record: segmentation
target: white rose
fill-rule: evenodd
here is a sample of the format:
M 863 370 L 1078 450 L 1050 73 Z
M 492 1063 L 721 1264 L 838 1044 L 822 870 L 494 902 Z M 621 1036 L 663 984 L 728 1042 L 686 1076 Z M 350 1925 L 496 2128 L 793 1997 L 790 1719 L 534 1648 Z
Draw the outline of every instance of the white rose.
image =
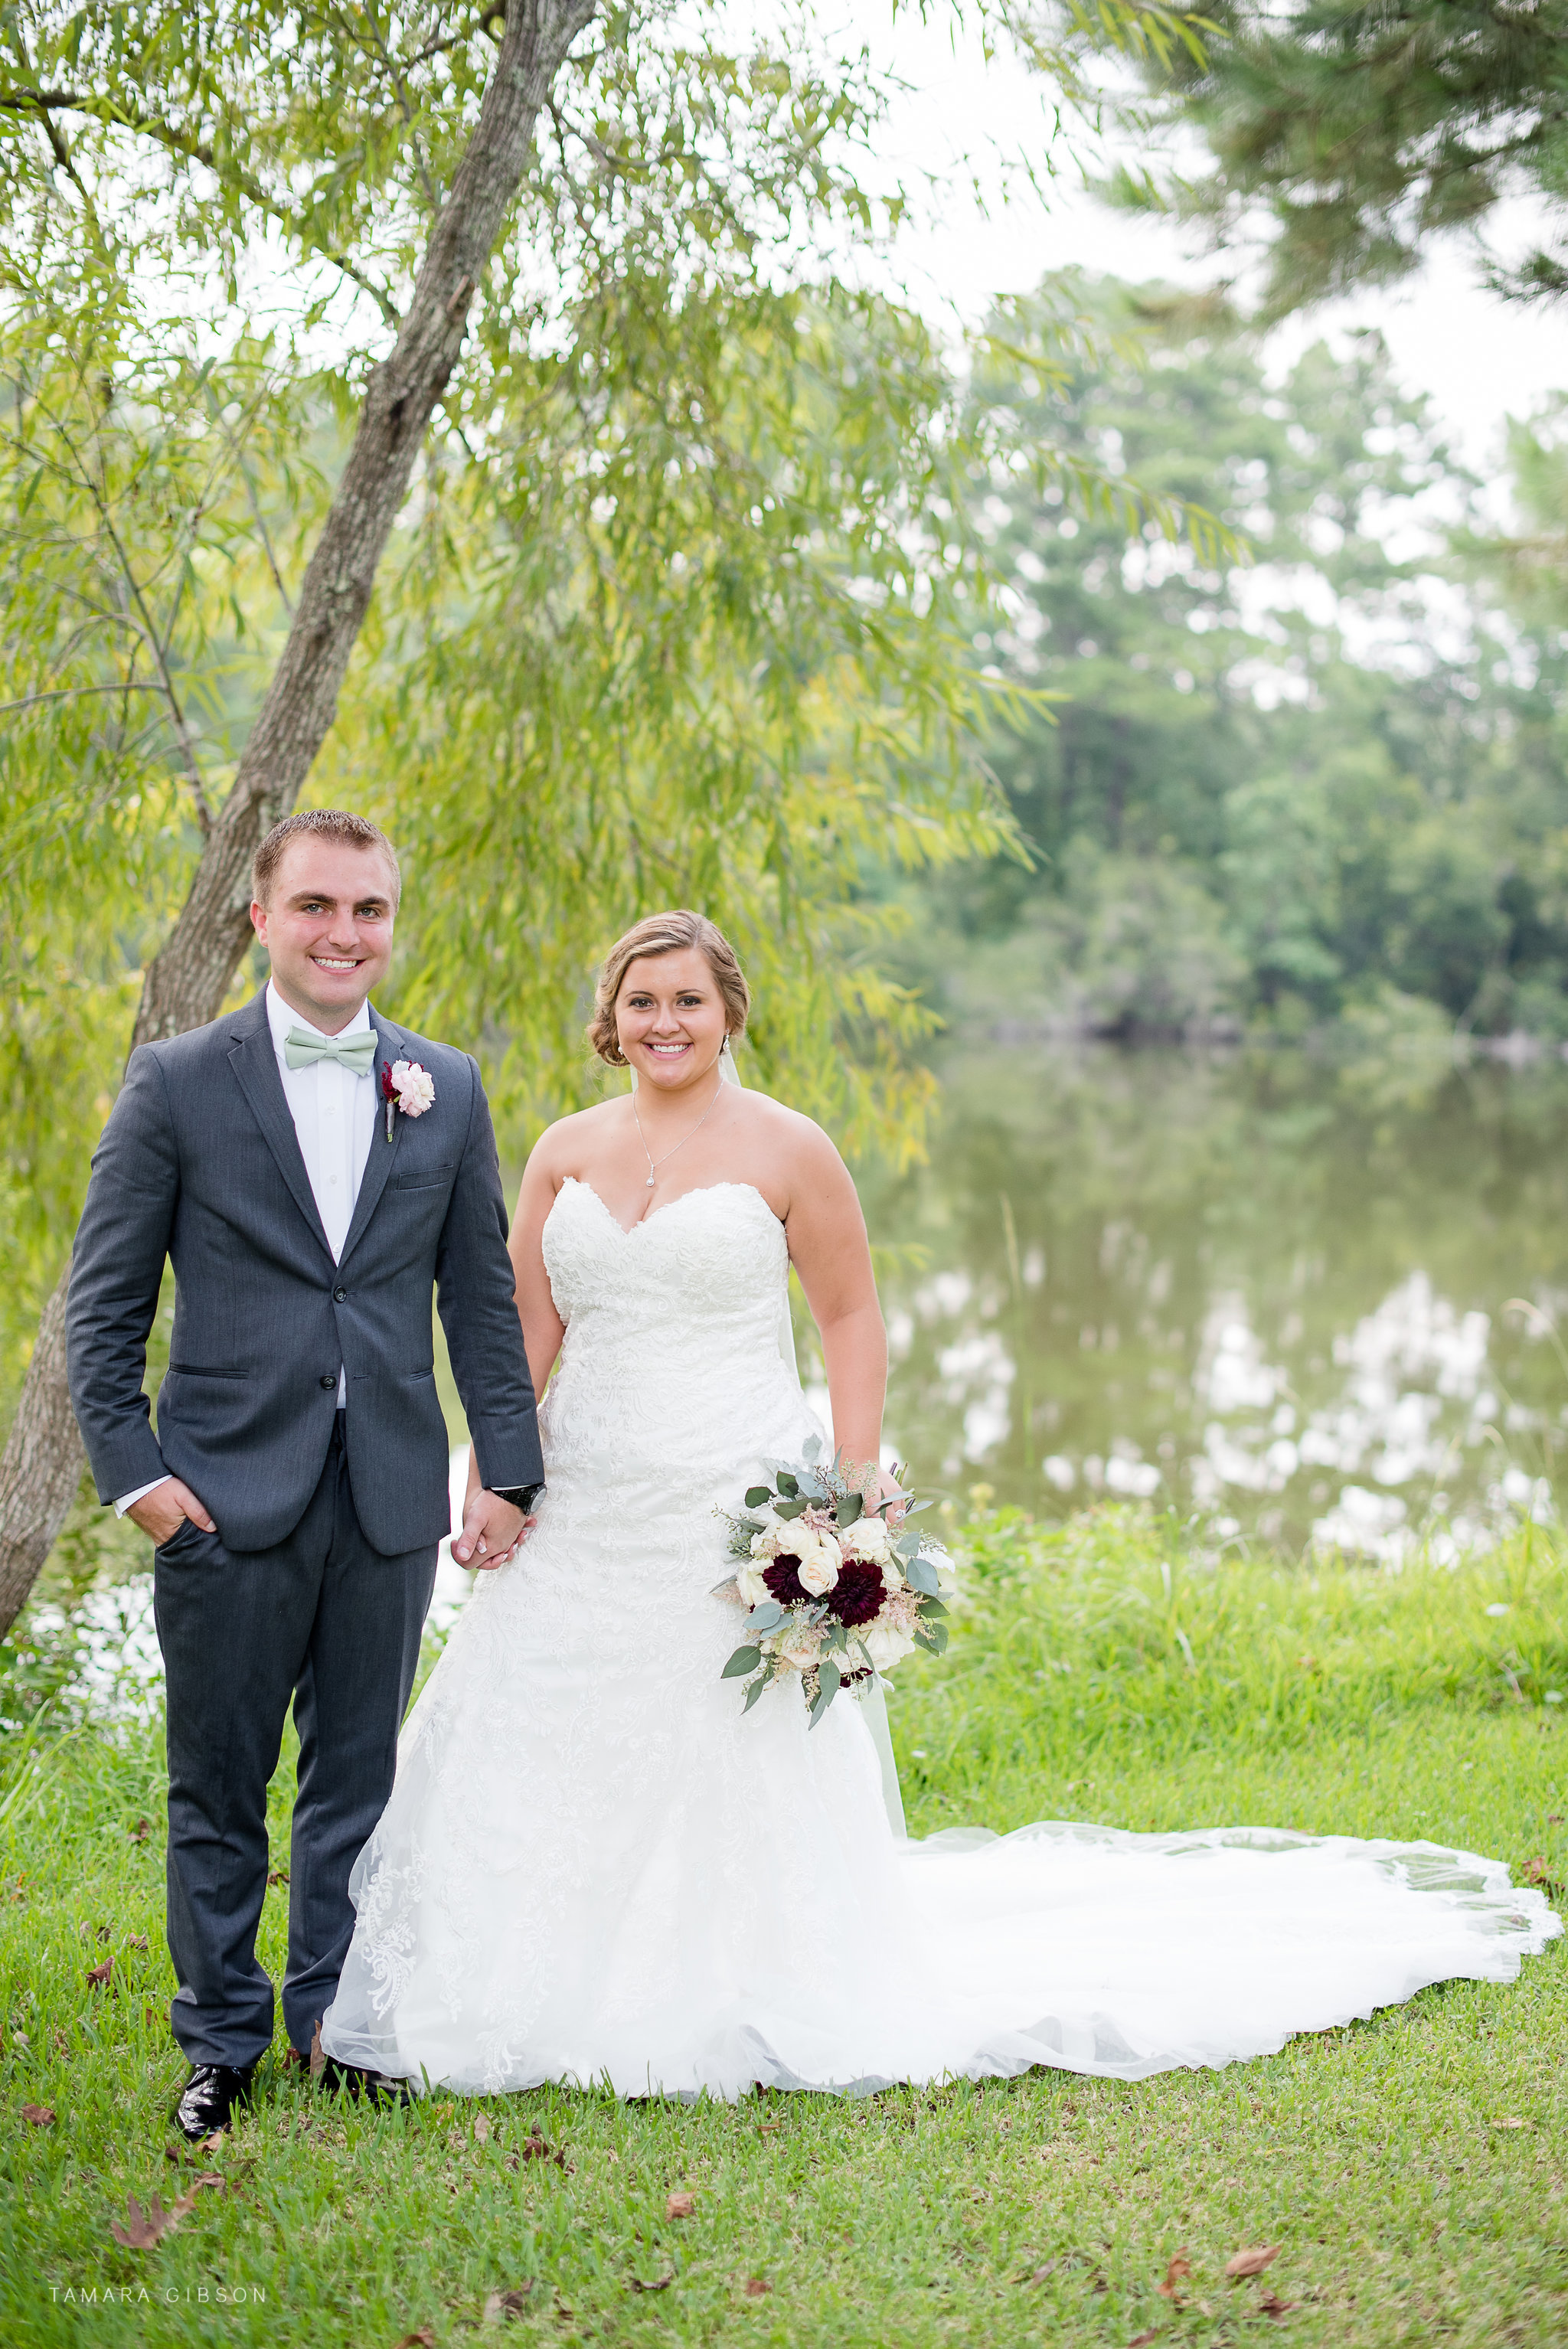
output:
M 948 1554 L 943 1550 L 934 1554 L 933 1560 L 936 1567 L 939 1592 L 944 1598 L 955 1592 L 957 1578 L 956 1568 Z
M 779 1553 L 779 1544 L 781 1528 L 775 1525 L 770 1526 L 765 1526 L 762 1530 L 752 1536 L 750 1542 L 750 1553 L 753 1557 L 772 1560 Z
M 771 1651 L 786 1667 L 804 1672 L 814 1667 L 818 1661 L 820 1642 L 818 1631 L 812 1626 L 793 1625 L 771 1644 Z
M 872 1666 L 880 1672 L 888 1673 L 914 1649 L 916 1643 L 912 1634 L 894 1626 L 878 1621 L 862 1630 L 857 1634 Z
M 860 1517 L 849 1527 L 841 1531 L 838 1537 L 845 1557 L 853 1557 L 885 1566 L 892 1551 L 892 1543 L 887 1526 L 880 1515 Z
M 814 1597 L 821 1597 L 837 1584 L 842 1555 L 832 1537 L 823 1532 L 798 1537 L 798 1576 L 803 1588 Z
M 748 1609 L 754 1608 L 770 1596 L 760 1568 L 742 1565 L 738 1568 L 735 1579 L 740 1599 Z

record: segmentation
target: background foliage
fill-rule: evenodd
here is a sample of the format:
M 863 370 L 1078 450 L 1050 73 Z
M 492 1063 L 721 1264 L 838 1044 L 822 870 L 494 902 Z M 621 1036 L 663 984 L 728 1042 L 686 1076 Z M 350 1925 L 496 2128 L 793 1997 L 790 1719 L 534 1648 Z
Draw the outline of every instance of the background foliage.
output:
M 991 757 L 1034 862 L 995 857 L 925 896 L 917 973 L 950 1013 L 1123 1034 L 1257 1028 L 1294 1035 L 1340 1019 L 1568 1037 L 1568 782 L 1558 419 L 1516 428 L 1512 450 L 1519 500 L 1540 526 L 1503 544 L 1477 522 L 1474 480 L 1445 447 L 1427 403 L 1400 393 L 1379 337 L 1363 334 L 1343 357 L 1314 346 L 1278 383 L 1269 379 L 1255 332 L 1222 303 L 1107 281 L 1065 280 L 1001 315 L 972 397 L 1163 492 L 1211 510 L 1250 543 L 1251 568 L 1149 538 L 1129 546 L 1111 518 L 1069 505 L 1056 484 L 980 483 L 971 519 L 1002 582 L 1006 625 L 976 632 L 975 660 L 1006 678 L 1071 696 L 995 730 Z M 1028 357 L 1027 339 L 1068 310 L 1089 328 L 1055 381 Z

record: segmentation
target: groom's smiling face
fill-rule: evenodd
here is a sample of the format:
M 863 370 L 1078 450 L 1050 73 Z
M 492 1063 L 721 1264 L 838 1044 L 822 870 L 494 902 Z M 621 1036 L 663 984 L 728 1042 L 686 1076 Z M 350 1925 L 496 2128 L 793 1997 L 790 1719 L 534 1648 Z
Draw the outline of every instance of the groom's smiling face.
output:
M 340 1031 L 390 967 L 397 902 L 393 877 L 379 850 L 304 833 L 288 841 L 273 880 L 268 903 L 253 902 L 251 919 L 271 958 L 273 978 L 284 1000 L 303 1018 L 328 1034 Z

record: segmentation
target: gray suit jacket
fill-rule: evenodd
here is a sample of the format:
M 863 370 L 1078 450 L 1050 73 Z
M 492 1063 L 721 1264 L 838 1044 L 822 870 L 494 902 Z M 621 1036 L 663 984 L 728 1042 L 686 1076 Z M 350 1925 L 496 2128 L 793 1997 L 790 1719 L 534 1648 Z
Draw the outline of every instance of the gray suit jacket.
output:
M 259 1550 L 284 1538 L 311 1501 L 332 1437 L 339 1363 L 346 1370 L 346 1444 L 355 1509 L 371 1547 L 394 1556 L 436 1542 L 449 1530 L 448 1442 L 433 1372 L 432 1285 L 436 1289 L 453 1369 L 485 1485 L 528 1485 L 543 1476 L 534 1399 L 517 1315 L 496 1146 L 478 1066 L 468 1055 L 393 1026 L 375 1007 L 377 1126 L 340 1263 L 333 1263 L 286 1102 L 262 995 L 232 1017 L 136 1051 L 98 1150 L 74 1252 L 67 1319 L 70 1392 L 100 1496 L 106 1502 L 172 1471 L 207 1505 L 230 1550 Z M 155 1437 L 143 1389 L 146 1348 L 166 1256 L 175 1268 L 176 1309 L 168 1374 L 160 1391 Z M 380 1092 L 382 1068 L 400 1057 L 419 1061 L 435 1079 L 435 1103 L 417 1120 L 397 1112 L 387 1143 Z

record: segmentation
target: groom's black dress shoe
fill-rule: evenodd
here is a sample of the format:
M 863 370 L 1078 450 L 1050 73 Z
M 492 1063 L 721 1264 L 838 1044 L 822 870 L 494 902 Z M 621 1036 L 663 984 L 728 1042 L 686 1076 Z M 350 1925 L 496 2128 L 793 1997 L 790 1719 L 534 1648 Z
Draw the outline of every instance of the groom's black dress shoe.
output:
M 412 2105 L 415 2096 L 408 2080 L 329 2058 L 325 2058 L 315 2084 L 328 2094 L 341 2094 L 356 2101 L 365 2101 L 378 2108 L 396 2108 Z
M 175 2112 L 177 2125 L 187 2138 L 196 2143 L 214 2133 L 231 2129 L 234 2109 L 249 2102 L 256 2064 L 239 2067 L 216 2064 L 196 2064 L 192 2069 Z

